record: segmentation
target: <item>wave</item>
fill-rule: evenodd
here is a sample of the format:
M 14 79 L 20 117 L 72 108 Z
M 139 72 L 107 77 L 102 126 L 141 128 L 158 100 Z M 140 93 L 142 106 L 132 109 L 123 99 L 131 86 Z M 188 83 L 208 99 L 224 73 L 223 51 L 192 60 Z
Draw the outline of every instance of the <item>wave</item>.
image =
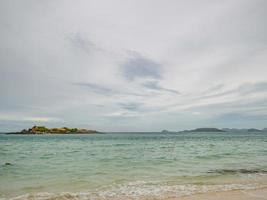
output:
M 15 197 L 10 199 L 11 200 L 67 200 L 124 200 L 129 199 L 133 200 L 148 199 L 163 199 L 174 198 L 191 195 L 210 192 L 230 191 L 235 190 L 247 190 L 265 188 L 267 187 L 267 185 L 249 184 L 235 184 L 213 185 L 194 185 L 190 184 L 186 185 L 176 185 L 158 184 L 151 182 L 146 182 L 139 181 L 126 184 L 113 186 L 99 190 L 91 192 L 71 193 L 72 192 L 54 193 L 47 193 L 27 194 Z

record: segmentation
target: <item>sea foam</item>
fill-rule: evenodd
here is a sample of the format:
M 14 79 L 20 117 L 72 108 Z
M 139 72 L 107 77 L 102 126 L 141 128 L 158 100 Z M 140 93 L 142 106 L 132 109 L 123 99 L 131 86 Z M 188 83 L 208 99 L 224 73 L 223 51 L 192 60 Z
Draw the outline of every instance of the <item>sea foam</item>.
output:
M 151 182 L 138 181 L 136 182 L 131 182 L 131 183 L 114 186 L 101 190 L 97 190 L 90 192 L 70 193 L 72 192 L 52 193 L 44 193 L 30 194 L 26 194 L 9 199 L 12 200 L 49 200 L 86 200 L 121 200 L 130 199 L 134 200 L 147 199 L 160 199 L 175 198 L 185 196 L 210 192 L 216 192 L 238 190 L 250 190 L 255 189 L 266 188 L 267 185 L 249 184 L 236 184 L 214 185 L 194 185 L 190 184 L 184 185 L 169 185 L 163 184 L 159 185 L 155 183 Z M 4 197 L 2 200 L 6 200 Z

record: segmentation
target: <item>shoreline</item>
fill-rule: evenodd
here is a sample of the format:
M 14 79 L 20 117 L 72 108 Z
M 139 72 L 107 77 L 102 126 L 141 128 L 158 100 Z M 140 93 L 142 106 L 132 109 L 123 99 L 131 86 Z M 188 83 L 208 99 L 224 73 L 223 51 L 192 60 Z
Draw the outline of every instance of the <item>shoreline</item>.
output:
M 173 198 L 168 198 L 164 200 L 226 200 L 224 199 L 231 200 L 267 200 L 267 187 L 263 188 L 257 189 L 249 189 L 243 190 L 245 189 L 225 191 L 211 192 L 196 194 L 195 194 L 188 196 Z
M 40 199 L 44 200 L 48 199 L 67 200 L 77 200 L 87 198 L 85 199 L 106 200 L 106 199 L 113 200 L 122 200 L 120 199 L 129 200 L 169 200 L 227 200 L 267 200 L 267 187 L 262 188 L 252 189 L 238 189 L 223 191 L 210 191 L 192 194 L 177 196 L 173 195 L 166 195 L 166 197 L 162 196 L 153 196 L 155 195 L 147 196 L 125 196 L 121 194 L 108 196 L 103 196 L 99 195 L 95 196 L 90 193 L 83 193 L 85 192 L 75 193 L 70 192 L 52 193 L 42 192 L 35 194 L 29 193 L 17 196 L 9 197 L 3 197 L 0 199 L 7 200 L 25 200 L 36 199 L 36 200 Z

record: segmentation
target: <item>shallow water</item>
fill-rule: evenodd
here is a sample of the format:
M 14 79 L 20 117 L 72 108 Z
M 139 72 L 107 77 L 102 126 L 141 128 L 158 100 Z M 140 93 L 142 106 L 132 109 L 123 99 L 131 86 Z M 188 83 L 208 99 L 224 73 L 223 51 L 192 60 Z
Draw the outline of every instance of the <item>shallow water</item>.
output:
M 32 198 L 41 199 L 53 198 L 72 199 L 135 199 L 156 197 L 161 198 L 168 196 L 180 196 L 209 191 L 220 191 L 236 189 L 244 189 L 261 188 L 267 186 L 267 133 L 226 133 L 187 133 L 171 134 L 149 133 L 113 133 L 93 135 L 45 135 L 41 136 L 27 135 L 0 135 L 0 198 L 4 199 L 14 197 L 21 199 L 28 199 Z

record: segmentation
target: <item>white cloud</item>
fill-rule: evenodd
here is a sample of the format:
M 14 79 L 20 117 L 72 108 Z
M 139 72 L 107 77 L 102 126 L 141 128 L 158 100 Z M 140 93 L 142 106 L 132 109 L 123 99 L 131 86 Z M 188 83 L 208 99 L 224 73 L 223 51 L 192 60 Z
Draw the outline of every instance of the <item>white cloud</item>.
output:
M 266 82 L 267 30 L 265 24 L 267 2 L 262 0 L 249 1 L 245 0 L 229 1 L 182 1 L 171 0 L 167 2 L 162 0 L 144 1 L 139 0 L 83 1 L 74 2 L 48 1 L 20 1 L 14 2 L 0 1 L 0 113 L 12 113 L 12 117 L 1 116 L 0 121 L 14 121 L 20 119 L 56 125 L 88 126 L 97 129 L 114 131 L 119 130 L 148 130 L 189 128 L 193 126 L 204 126 L 208 124 L 221 125 L 218 116 L 229 113 L 244 117 L 244 125 L 263 127 L 267 124 L 256 117 L 249 123 L 245 118 L 249 112 L 263 116 L 267 114 L 264 102 L 267 98 L 265 88 Z M 126 118 L 122 124 L 117 120 Z M 141 120 L 150 121 L 150 123 L 145 123 Z
M 36 117 L 36 116 L 34 117 L 30 116 L 32 117 L 26 116 L 18 116 L 18 114 L 13 115 L 7 114 L 0 114 L 0 120 L 7 121 L 11 121 L 24 122 L 22 121 L 29 122 L 58 122 L 62 121 L 61 119 L 50 117 Z

